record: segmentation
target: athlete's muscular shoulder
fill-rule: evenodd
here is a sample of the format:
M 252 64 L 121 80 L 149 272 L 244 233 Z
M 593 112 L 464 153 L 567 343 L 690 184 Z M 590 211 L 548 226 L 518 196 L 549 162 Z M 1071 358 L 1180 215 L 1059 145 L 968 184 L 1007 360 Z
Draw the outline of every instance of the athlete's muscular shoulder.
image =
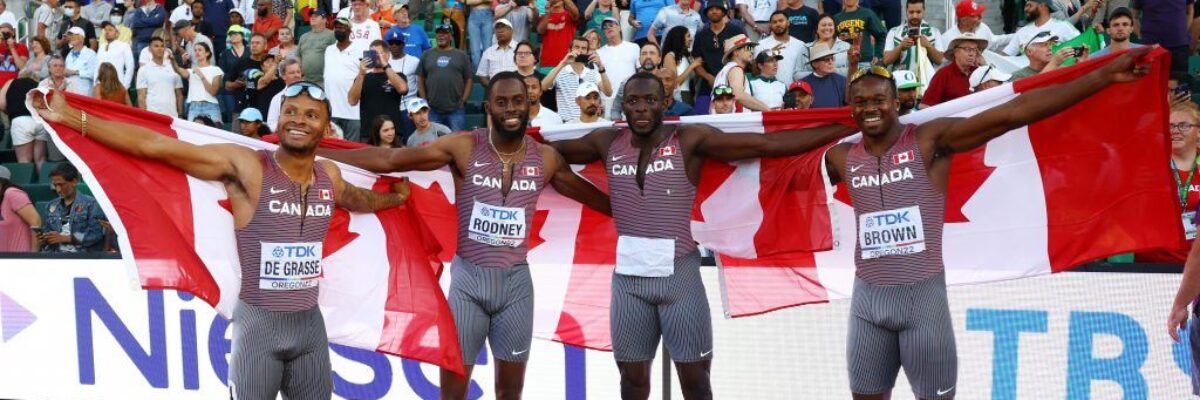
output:
M 474 150 L 474 136 L 469 132 L 462 132 L 440 138 L 431 145 L 433 150 L 449 154 L 452 172 L 457 176 L 463 176 L 466 172 L 470 157 Z
M 230 144 L 206 145 L 204 151 L 220 152 L 221 156 L 225 158 L 232 167 L 233 173 L 220 179 L 225 187 L 232 211 L 236 228 L 246 227 L 252 218 L 258 202 L 263 180 L 263 168 L 257 152 L 253 150 L 242 146 Z

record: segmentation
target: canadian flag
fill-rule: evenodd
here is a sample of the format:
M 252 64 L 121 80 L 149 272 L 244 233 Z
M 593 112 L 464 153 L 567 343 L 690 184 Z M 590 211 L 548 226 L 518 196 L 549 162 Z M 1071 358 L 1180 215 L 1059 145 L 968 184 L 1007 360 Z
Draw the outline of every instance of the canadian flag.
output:
M 908 151 L 899 153 L 893 155 L 893 164 L 898 165 L 910 162 L 915 158 L 915 154 L 913 150 Z
M 1168 162 L 1165 51 L 1155 50 L 1151 75 L 1136 82 L 1112 86 L 1058 115 L 1004 135 L 978 150 L 954 156 L 947 196 L 944 259 L 951 284 L 997 281 L 1057 272 L 1110 254 L 1175 246 L 1182 233 Z M 735 163 L 705 162 L 692 217 L 693 236 L 700 244 L 721 254 L 722 288 L 726 315 L 736 317 L 849 296 L 853 275 L 854 215 L 845 192 L 827 184 L 822 149 L 791 157 L 750 160 Z M 534 336 L 594 349 L 610 349 L 609 306 L 616 238 L 612 220 L 546 188 L 539 199 L 528 241 L 528 258 L 535 287 Z M 144 286 L 172 287 L 193 278 L 174 272 L 179 264 L 198 263 L 213 269 L 236 269 L 236 256 L 211 256 L 192 223 L 194 213 L 179 204 L 217 211 L 216 202 L 223 194 L 218 184 L 195 182 L 156 163 L 133 180 L 183 198 L 175 203 L 127 195 L 100 201 L 111 216 L 116 206 L 127 261 L 136 257 Z M 348 231 L 360 235 L 341 248 L 362 244 L 357 252 L 338 252 L 327 242 L 327 262 L 341 254 L 368 261 L 386 246 L 389 260 L 421 260 L 427 253 L 446 263 L 454 256 L 456 236 L 455 180 L 448 170 L 405 173 L 413 187 L 408 207 L 394 212 L 415 217 L 381 225 L 354 214 Z M 726 132 L 763 134 L 833 123 L 852 124 L 846 108 L 686 117 L 667 123 L 706 123 Z M 902 121 L 917 124 L 941 117 L 974 115 L 1029 90 L 1070 80 L 1103 65 L 1109 58 L 1103 58 L 992 89 L 907 116 Z M 142 171 L 142 167 L 71 133 L 54 136 L 77 153 L 82 149 L 102 155 L 86 160 L 91 171 Z M 347 319 L 333 319 L 333 311 L 375 318 L 378 303 L 343 301 L 326 314 L 328 326 L 347 323 Z M 532 134 L 552 141 L 583 136 L 597 126 L 590 124 L 531 129 Z M 402 339 L 414 339 L 424 346 L 453 346 L 453 333 L 416 329 Z M 572 168 L 603 190 L 608 190 L 602 163 Z M 243 138 L 205 131 L 206 135 L 181 137 L 190 140 L 262 146 Z M 418 328 L 432 326 L 418 314 L 388 314 L 387 323 L 407 322 Z M 231 241 L 230 223 L 208 230 L 204 240 Z M 138 238 L 125 227 L 143 225 L 171 241 Z M 327 292 L 336 282 L 321 282 L 323 311 L 330 297 L 356 295 L 350 292 Z M 427 281 L 411 281 L 406 290 L 432 297 Z M 345 166 L 342 173 L 360 177 L 367 186 L 377 178 Z M 92 187 L 115 179 L 84 174 Z M 361 145 L 329 140 L 324 146 L 347 148 Z M 351 279 L 333 273 L 342 263 L 334 263 L 326 279 Z M 187 199 L 200 191 L 208 194 L 203 203 Z M 403 270 L 433 274 L 437 266 Z M 114 194 L 114 190 L 100 185 L 99 198 Z M 394 241 L 384 231 L 411 239 Z M 204 294 L 205 286 L 187 288 Z M 95 101 L 71 96 L 72 102 Z M 116 119 L 115 112 L 96 114 Z

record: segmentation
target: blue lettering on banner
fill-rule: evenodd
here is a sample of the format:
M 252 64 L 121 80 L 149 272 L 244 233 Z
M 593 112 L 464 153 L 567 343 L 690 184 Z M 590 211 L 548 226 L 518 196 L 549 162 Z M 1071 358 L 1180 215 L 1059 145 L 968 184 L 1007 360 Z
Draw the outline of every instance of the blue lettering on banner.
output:
M 1190 374 L 1192 366 L 1190 343 L 1190 333 L 1188 329 L 1180 329 L 1179 334 L 1180 340 L 1172 344 L 1172 355 L 1176 365 L 1184 374 Z M 1189 320 L 1189 323 L 1194 323 L 1194 320 Z
M 992 400 L 1016 399 L 1019 338 L 1020 332 L 1030 332 L 1043 333 L 1047 332 L 1047 312 L 1038 310 L 967 309 L 966 326 L 967 331 L 993 331 Z
M 222 384 L 228 385 L 228 361 L 227 356 L 230 352 L 232 348 L 232 340 L 226 338 L 226 333 L 230 323 L 224 318 L 218 315 L 214 317 L 210 326 L 208 339 L 209 359 L 214 373 L 218 378 Z
M 1128 315 L 1110 312 L 1090 312 L 1076 311 L 1071 313 L 1068 352 L 1067 399 L 1090 399 L 1091 382 L 1095 380 L 1104 380 L 1116 382 L 1120 385 L 1124 398 L 1137 399 L 1145 399 L 1148 395 L 1147 383 L 1140 371 L 1148 356 L 1147 334 L 1137 321 Z M 1114 336 L 1122 342 L 1122 352 L 1114 358 L 1095 358 L 1093 352 L 1094 337 L 1101 334 Z
M 77 343 L 80 384 L 95 385 L 95 361 L 92 322 L 93 313 L 101 321 L 151 386 L 157 388 L 167 388 L 169 384 L 163 308 L 163 296 L 161 291 L 148 291 L 147 296 L 147 303 L 149 311 L 149 330 L 150 350 L 146 351 L 121 320 L 90 279 L 84 278 L 74 278 L 75 314 L 78 339 Z
M 184 378 L 184 388 L 188 390 L 195 390 L 199 389 L 198 357 L 196 331 L 196 318 L 194 310 L 180 310 L 180 328 L 182 352 L 182 358 Z M 184 292 L 177 292 L 180 299 L 184 301 L 190 301 L 194 296 Z
M 330 344 L 331 351 L 345 358 L 369 366 L 373 373 L 373 379 L 369 382 L 362 384 L 346 381 L 337 371 L 333 372 L 334 393 L 347 399 L 379 399 L 384 397 L 392 386 L 392 369 L 387 357 L 380 353 L 334 344 Z

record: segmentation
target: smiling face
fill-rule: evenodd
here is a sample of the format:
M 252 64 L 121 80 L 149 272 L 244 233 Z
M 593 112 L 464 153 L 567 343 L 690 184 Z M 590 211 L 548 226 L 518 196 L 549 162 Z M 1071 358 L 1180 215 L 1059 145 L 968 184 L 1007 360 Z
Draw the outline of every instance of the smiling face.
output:
M 522 79 L 505 79 L 491 82 L 489 97 L 485 104 L 485 108 L 491 120 L 493 130 L 505 137 L 511 139 L 519 138 L 524 135 L 529 121 L 529 91 L 525 88 Z
M 1170 134 L 1172 151 L 1177 154 L 1183 153 L 1190 147 L 1196 147 L 1197 143 L 1198 131 L 1200 131 L 1200 121 L 1193 117 L 1192 111 L 1184 110 L 1173 110 L 1170 115 Z
M 818 22 L 817 31 L 818 40 L 830 40 L 834 37 L 835 31 L 835 22 L 833 18 L 828 16 L 822 16 Z
M 898 122 L 898 114 L 899 102 L 888 79 L 872 75 L 862 77 L 850 86 L 850 100 L 851 114 L 865 136 L 879 138 L 888 133 Z
M 393 143 L 395 139 L 395 124 L 389 120 L 384 122 L 380 128 L 379 136 L 381 145 L 389 145 Z
M 314 151 L 321 138 L 327 135 L 330 129 L 329 111 L 326 104 L 322 101 L 311 98 L 305 90 L 293 97 L 285 98 L 281 108 L 277 131 L 279 135 L 280 144 L 283 149 L 294 154 L 310 154 Z

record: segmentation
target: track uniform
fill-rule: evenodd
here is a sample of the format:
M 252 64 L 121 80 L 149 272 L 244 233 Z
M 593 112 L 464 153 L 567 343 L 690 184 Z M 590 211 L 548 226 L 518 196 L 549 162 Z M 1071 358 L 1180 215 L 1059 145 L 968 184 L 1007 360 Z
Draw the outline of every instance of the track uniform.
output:
M 306 192 L 281 169 L 269 151 L 258 151 L 263 170 L 263 179 L 258 204 L 250 224 L 236 232 L 242 276 L 239 300 L 233 312 L 233 344 L 229 373 L 229 385 L 232 399 L 274 399 L 280 390 L 287 399 L 330 399 L 333 389 L 327 337 L 323 318 L 317 303 L 321 273 L 322 244 L 326 235 L 334 208 L 333 187 L 331 179 L 320 165 L 314 165 L 315 179 Z
M 533 290 L 527 261 L 528 239 L 538 198 L 546 183 L 543 160 L 537 142 L 525 136 L 525 152 L 523 161 L 512 166 L 511 186 L 507 196 L 502 195 L 502 163 L 489 143 L 490 130 L 479 129 L 470 133 L 474 138 L 474 146 L 463 181 L 456 193 L 458 227 L 457 254 L 452 263 L 452 278 L 448 300 L 455 322 L 465 365 L 473 365 L 485 340 L 489 338 L 494 358 L 510 362 L 524 362 L 528 360 L 533 328 Z
M 636 362 L 653 360 L 661 334 L 673 359 L 679 362 L 693 362 L 712 359 L 713 346 L 710 309 L 699 272 L 700 257 L 691 234 L 691 212 L 696 190 L 687 175 L 678 133 L 674 131 L 651 152 L 644 178 L 644 189 L 637 184 L 640 150 L 632 146 L 632 132 L 624 128 L 614 140 L 605 159 L 613 215 L 618 235 L 617 266 L 612 282 L 610 317 L 614 356 L 618 362 Z
M 843 174 L 854 205 L 858 230 L 855 252 L 856 276 L 852 301 L 847 354 L 851 389 L 854 393 L 873 394 L 885 392 L 893 388 L 900 366 L 904 368 L 915 393 L 922 398 L 946 398 L 956 393 L 957 357 L 946 292 L 942 247 L 944 195 L 937 192 L 929 179 L 916 137 L 916 125 L 907 125 L 897 142 L 880 158 L 867 153 L 861 141 L 850 148 Z

